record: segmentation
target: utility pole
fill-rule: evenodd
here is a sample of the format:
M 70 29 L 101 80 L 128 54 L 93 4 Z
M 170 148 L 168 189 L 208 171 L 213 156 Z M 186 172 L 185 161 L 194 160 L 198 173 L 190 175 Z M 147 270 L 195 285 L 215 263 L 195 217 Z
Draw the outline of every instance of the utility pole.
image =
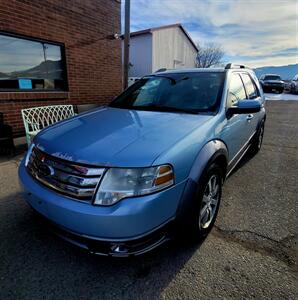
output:
M 130 34 L 130 0 L 125 0 L 125 19 L 124 44 L 124 48 L 123 67 L 123 87 L 124 89 L 127 88 L 128 83 L 128 79 L 129 59 L 129 54 Z

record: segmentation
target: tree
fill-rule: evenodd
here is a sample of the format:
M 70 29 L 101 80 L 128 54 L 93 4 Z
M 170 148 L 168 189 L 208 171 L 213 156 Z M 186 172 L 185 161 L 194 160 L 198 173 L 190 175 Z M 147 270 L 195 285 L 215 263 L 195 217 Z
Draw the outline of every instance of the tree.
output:
M 198 69 L 199 68 L 208 68 L 212 66 L 220 64 L 225 53 L 221 46 L 217 44 L 213 43 L 209 43 L 204 46 L 199 46 L 198 44 L 198 51 L 196 59 Z

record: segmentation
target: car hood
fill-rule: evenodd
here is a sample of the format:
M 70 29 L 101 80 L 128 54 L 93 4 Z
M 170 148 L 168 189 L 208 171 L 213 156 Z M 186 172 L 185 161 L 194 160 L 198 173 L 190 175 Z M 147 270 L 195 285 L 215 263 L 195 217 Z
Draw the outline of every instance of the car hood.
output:
M 170 148 L 181 139 L 198 127 L 213 117 L 209 115 L 197 115 L 191 114 L 162 112 L 142 111 L 104 107 L 88 113 L 83 114 L 56 124 L 47 128 L 39 133 L 33 141 L 39 149 L 53 156 L 76 162 L 101 166 L 137 167 L 140 166 L 150 166 L 159 155 Z

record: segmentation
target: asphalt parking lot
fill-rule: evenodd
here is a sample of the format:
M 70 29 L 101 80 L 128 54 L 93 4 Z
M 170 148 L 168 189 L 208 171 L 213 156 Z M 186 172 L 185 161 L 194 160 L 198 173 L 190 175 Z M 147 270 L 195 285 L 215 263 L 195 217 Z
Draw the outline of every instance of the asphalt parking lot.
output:
M 224 187 L 222 203 L 216 225 L 212 232 L 200 246 L 168 244 L 154 252 L 142 257 L 123 259 L 115 259 L 93 256 L 71 246 L 40 227 L 31 210 L 23 200 L 21 196 L 17 178 L 17 168 L 20 157 L 0 162 L 0 299 L 110 299 L 211 299 L 241 299 L 245 298 L 290 299 L 298 299 L 298 214 L 297 210 L 298 204 L 298 101 L 267 101 L 268 113 L 263 148 L 257 156 L 244 158 L 237 170 L 230 176 Z

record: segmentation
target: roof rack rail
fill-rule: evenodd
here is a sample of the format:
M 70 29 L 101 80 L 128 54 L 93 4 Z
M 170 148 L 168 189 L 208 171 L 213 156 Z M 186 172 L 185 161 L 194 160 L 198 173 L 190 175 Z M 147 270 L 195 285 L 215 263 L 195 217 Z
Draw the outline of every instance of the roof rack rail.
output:
M 243 69 L 248 68 L 244 65 L 230 63 L 228 63 L 225 67 L 225 69 Z

